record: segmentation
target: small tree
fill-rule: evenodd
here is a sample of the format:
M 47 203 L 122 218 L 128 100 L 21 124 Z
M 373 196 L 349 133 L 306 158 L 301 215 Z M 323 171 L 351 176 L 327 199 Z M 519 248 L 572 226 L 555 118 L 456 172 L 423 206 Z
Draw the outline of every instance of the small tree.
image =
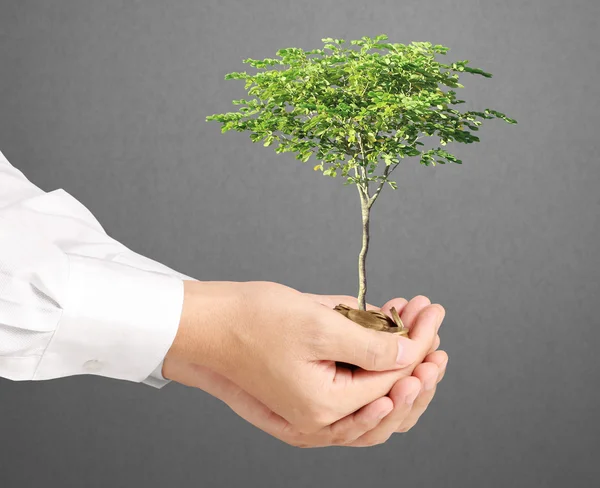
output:
M 397 184 L 389 178 L 404 158 L 418 157 L 425 166 L 449 163 L 461 164 L 460 160 L 442 147 L 426 149 L 421 141 L 425 136 L 438 139 L 441 147 L 451 142 L 472 143 L 480 140 L 469 131 L 477 131 L 482 119 L 498 118 L 514 125 L 516 121 L 495 110 L 461 112 L 453 107 L 465 102 L 457 99 L 453 88 L 465 88 L 458 81 L 460 73 L 477 74 L 489 78 L 491 74 L 469 66 L 467 60 L 444 64 L 436 61 L 435 54 L 445 55 L 449 48 L 427 42 L 413 42 L 408 45 L 386 43 L 387 35 L 380 35 L 374 38 L 365 37 L 349 42 L 354 47 L 344 47 L 345 40 L 325 38 L 323 48 L 306 51 L 299 48 L 288 48 L 277 51 L 277 59 L 247 59 L 243 62 L 257 69 L 258 73 L 235 72 L 227 74 L 224 79 L 245 79 L 245 87 L 252 100 L 234 100 L 233 104 L 242 106 L 239 111 L 209 116 L 207 120 L 221 122 L 223 133 L 231 130 L 251 132 L 250 139 L 268 146 L 275 145 L 275 153 L 293 152 L 303 163 L 313 157 L 318 161 L 313 169 L 331 177 L 340 176 L 345 179 L 344 185 L 356 185 L 360 197 L 362 216 L 362 246 L 358 260 L 359 284 L 358 298 L 359 310 L 365 311 L 367 286 L 366 271 L 366 258 L 369 245 L 370 210 L 386 184 L 397 190 Z

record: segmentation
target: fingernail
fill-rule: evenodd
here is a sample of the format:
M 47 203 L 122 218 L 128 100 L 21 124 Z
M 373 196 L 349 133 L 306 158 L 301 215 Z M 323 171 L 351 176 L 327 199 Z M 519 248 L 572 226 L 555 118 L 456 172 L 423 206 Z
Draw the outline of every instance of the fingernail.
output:
M 405 403 L 410 406 L 411 405 L 413 404 L 420 392 L 420 390 L 417 390 L 407 395 L 405 399 Z
M 443 371 L 446 369 L 448 363 L 448 359 L 440 366 L 440 370 Z
M 404 353 L 404 349 L 401 338 L 399 338 L 398 343 L 398 349 L 396 361 L 398 365 L 404 365 L 403 354 Z
M 380 412 L 377 416 L 378 419 L 382 419 L 388 415 L 391 411 L 393 409 L 388 409 Z
M 428 391 L 432 390 L 435 387 L 436 383 L 436 378 L 433 378 L 426 382 L 425 386 L 424 387 L 425 390 Z

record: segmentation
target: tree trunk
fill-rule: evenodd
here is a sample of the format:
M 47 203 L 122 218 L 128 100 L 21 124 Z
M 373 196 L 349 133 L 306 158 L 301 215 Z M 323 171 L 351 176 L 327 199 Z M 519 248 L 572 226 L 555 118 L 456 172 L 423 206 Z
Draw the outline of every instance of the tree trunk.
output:
M 359 187 L 361 202 L 362 226 L 362 247 L 359 256 L 358 262 L 359 282 L 358 305 L 358 310 L 366 310 L 366 295 L 367 289 L 366 266 L 366 259 L 369 243 L 369 230 L 370 210 L 367 197 Z

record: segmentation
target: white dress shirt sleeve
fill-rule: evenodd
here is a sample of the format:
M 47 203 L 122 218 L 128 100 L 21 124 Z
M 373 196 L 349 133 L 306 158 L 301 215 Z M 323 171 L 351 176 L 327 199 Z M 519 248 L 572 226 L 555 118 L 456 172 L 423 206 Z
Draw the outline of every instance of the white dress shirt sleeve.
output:
M 0 376 L 14 380 L 43 380 L 81 374 L 93 374 L 162 387 L 167 381 L 161 376 L 162 362 L 176 335 L 183 303 L 183 279 L 192 279 L 157 262 L 140 255 L 108 236 L 89 210 L 64 190 L 45 192 L 28 181 L 22 173 L 11 166 L 0 151 Z

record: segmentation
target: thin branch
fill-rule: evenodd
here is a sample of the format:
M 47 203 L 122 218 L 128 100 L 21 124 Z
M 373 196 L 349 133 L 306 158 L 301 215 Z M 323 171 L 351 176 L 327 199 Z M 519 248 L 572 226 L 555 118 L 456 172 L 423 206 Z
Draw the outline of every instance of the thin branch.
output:
M 400 163 L 396 163 L 395 165 L 391 166 L 386 166 L 386 167 L 382 175 L 383 180 L 381 182 L 372 197 L 371 196 L 368 203 L 368 207 L 371 208 L 373 204 L 381 192 L 384 185 L 388 180 L 389 177 L 393 171 Z
M 379 195 L 386 181 L 390 171 L 390 166 L 386 166 L 382 176 L 383 178 L 377 189 L 373 195 L 369 200 L 368 203 L 369 208 L 372 206 L 376 199 Z
M 391 175 L 391 174 L 394 170 L 395 169 L 397 168 L 400 163 L 399 162 L 392 166 L 390 170 L 391 171 L 389 171 L 387 176 Z

